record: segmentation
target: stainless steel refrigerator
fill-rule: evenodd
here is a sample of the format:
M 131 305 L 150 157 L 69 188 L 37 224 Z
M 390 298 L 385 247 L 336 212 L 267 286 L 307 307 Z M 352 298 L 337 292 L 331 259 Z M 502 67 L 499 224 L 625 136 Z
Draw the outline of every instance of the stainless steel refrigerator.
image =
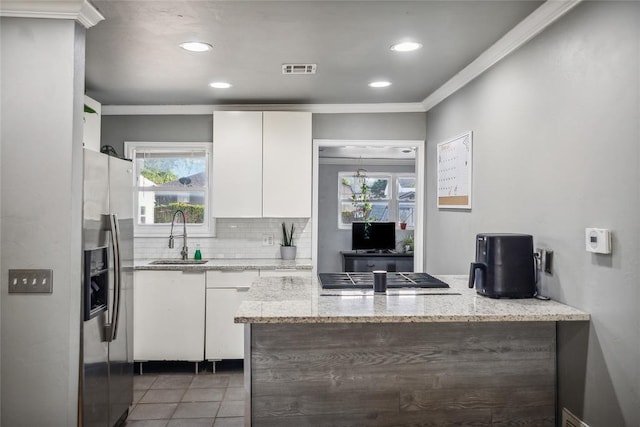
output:
M 122 423 L 126 418 L 133 399 L 133 300 L 133 195 L 132 162 L 84 149 L 83 226 L 83 277 L 79 398 L 79 426 L 113 426 Z

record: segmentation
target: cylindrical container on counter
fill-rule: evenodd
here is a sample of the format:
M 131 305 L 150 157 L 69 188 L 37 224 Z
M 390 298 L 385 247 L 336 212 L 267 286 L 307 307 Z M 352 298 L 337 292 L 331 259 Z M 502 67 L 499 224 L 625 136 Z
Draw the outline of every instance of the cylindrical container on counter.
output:
M 374 280 L 374 293 L 386 293 L 387 285 L 387 272 L 384 270 L 373 270 Z

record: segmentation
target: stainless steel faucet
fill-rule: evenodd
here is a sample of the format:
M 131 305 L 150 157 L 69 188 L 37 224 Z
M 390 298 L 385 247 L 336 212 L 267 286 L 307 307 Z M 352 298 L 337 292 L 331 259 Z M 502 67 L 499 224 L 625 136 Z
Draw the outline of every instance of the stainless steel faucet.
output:
M 187 232 L 186 225 L 186 218 L 184 212 L 181 210 L 176 210 L 173 216 L 171 226 L 171 230 L 169 238 L 169 248 L 174 248 L 174 237 L 183 237 L 183 245 L 181 253 L 182 260 L 188 260 Z M 181 214 L 183 222 L 183 234 L 175 236 L 173 234 L 173 230 L 174 224 L 177 214 Z

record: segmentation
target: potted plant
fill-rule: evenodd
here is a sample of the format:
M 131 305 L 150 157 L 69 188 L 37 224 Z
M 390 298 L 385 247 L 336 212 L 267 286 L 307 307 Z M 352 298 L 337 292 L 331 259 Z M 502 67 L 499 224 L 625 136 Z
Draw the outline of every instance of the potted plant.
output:
M 413 252 L 414 248 L 414 238 L 412 234 L 410 234 L 402 241 L 404 254 L 405 253 Z
M 287 230 L 285 222 L 282 222 L 282 232 L 283 234 L 282 239 L 282 243 L 280 247 L 281 257 L 284 260 L 291 260 L 295 259 L 296 255 L 296 247 L 293 243 L 293 237 L 295 230 L 295 226 L 292 222 L 290 230 Z
M 407 226 L 407 222 L 406 222 L 410 214 L 411 213 L 405 213 L 403 216 L 401 213 L 401 216 L 399 224 L 401 230 L 405 230 Z

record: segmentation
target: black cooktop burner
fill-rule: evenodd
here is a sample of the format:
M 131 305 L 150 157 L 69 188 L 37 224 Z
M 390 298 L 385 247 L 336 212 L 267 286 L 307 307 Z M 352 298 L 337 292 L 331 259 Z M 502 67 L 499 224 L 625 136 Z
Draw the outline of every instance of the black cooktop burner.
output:
M 373 289 L 373 273 L 369 272 L 351 272 L 349 273 L 319 273 L 318 276 L 323 289 Z M 388 272 L 386 282 L 388 288 L 449 288 L 449 285 L 425 273 L 401 272 Z

